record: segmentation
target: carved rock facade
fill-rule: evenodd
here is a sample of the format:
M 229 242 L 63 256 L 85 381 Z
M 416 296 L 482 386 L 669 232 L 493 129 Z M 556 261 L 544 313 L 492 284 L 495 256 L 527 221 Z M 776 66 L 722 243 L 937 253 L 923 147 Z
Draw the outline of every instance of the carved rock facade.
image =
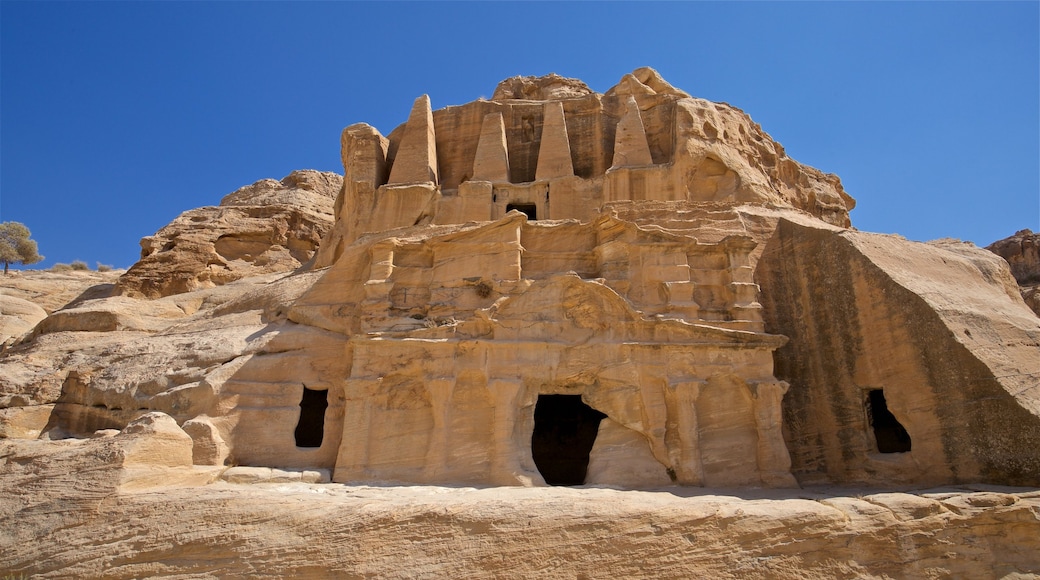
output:
M 837 226 L 849 226 L 848 212 L 856 203 L 843 189 L 838 178 L 795 162 L 744 113 L 728 105 L 692 98 L 668 84 L 652 69 L 642 68 L 629 75 L 605 94 L 594 93 L 581 83 L 555 77 L 509 79 L 500 84 L 492 99 L 432 111 L 429 96 L 418 97 L 406 123 L 385 137 L 368 124 L 346 127 L 341 138 L 345 187 L 336 207 L 337 224 L 319 252 L 318 266 L 331 265 L 347 245 L 365 233 L 421 224 L 454 224 L 498 219 L 514 208 L 535 219 L 592 219 L 604 204 L 619 201 L 673 201 L 772 204 L 801 209 Z
M 534 222 L 518 211 L 497 220 L 473 225 L 408 229 L 408 236 L 371 236 L 353 245 L 310 291 L 293 305 L 288 318 L 351 336 L 340 412 L 346 419 L 335 461 L 335 481 L 376 480 L 513 484 L 543 481 L 548 464 L 573 462 L 572 483 L 605 483 L 637 487 L 678 483 L 697 485 L 794 485 L 780 428 L 780 401 L 788 385 L 772 376 L 772 354 L 785 338 L 764 333 L 748 257 L 753 241 L 736 235 L 714 244 L 701 244 L 694 239 L 641 228 L 606 214 L 590 222 Z M 581 407 L 600 412 L 583 444 L 580 433 L 563 433 L 581 423 Z M 569 397 L 575 409 L 557 410 Z M 573 457 L 571 446 L 587 445 Z M 536 447 L 545 432 L 544 452 Z

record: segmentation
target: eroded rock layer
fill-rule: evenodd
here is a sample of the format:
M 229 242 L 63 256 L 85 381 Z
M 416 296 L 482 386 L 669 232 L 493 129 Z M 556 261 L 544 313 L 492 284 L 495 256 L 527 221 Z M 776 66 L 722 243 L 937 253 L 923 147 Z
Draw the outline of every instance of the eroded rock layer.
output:
M 341 188 L 341 177 L 332 173 L 305 170 L 294 172 L 280 181 L 265 179 L 228 194 L 217 207 L 206 207 L 187 211 L 155 234 L 141 240 L 141 259 L 120 278 L 116 291 L 126 296 L 156 298 L 224 284 L 244 277 L 295 270 L 312 258 L 321 239 L 331 227 L 333 203 Z

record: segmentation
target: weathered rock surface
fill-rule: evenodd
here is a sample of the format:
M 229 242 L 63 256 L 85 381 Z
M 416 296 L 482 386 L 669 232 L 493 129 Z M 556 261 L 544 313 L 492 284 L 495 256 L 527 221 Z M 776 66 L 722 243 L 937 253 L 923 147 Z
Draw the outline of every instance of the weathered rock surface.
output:
M 27 300 L 8 296 L 0 295 L 0 343 L 5 343 L 12 339 L 22 336 L 29 331 L 39 322 L 47 317 L 47 312 L 41 307 Z
M 337 201 L 336 224 L 319 252 L 318 266 L 331 265 L 361 234 L 426 223 L 453 224 L 497 219 L 516 207 L 539 219 L 592 219 L 603 204 L 620 201 L 672 201 L 771 204 L 797 208 L 838 226 L 849 226 L 848 213 L 855 205 L 837 177 L 797 163 L 742 111 L 731 106 L 693 98 L 668 84 L 654 70 L 641 67 L 604 94 L 593 93 L 583 82 L 554 75 L 543 77 L 517 77 L 501 82 L 492 99 L 427 112 L 430 98 L 423 97 L 423 112 L 385 137 L 369 125 L 357 124 L 343 130 L 342 152 L 345 171 L 343 196 Z M 484 156 L 477 151 L 505 140 L 508 173 L 492 180 L 483 171 Z M 490 115 L 502 115 L 501 134 L 487 132 L 484 121 Z
M 216 578 L 259 575 L 300 578 L 353 577 L 603 577 L 830 578 L 901 577 L 1025 578 L 1040 575 L 1040 491 L 992 486 L 948 488 L 896 493 L 864 489 L 851 496 L 830 487 L 788 491 L 730 491 L 671 487 L 650 491 L 624 491 L 602 488 L 543 488 L 375 487 L 304 483 L 322 475 L 311 472 L 261 472 L 256 468 L 213 468 L 155 465 L 149 479 L 127 450 L 150 436 L 128 430 L 118 435 L 85 440 L 0 442 L 0 571 L 44 578 L 90 577 L 121 578 Z
M 0 278 L 0 345 L 9 344 L 30 331 L 49 314 L 72 302 L 109 296 L 113 292 L 115 280 L 124 272 L 118 269 L 106 272 L 86 271 L 58 272 L 30 270 L 13 270 Z
M 1009 263 L 1012 273 L 1020 286 L 1023 299 L 1038 316 L 1040 316 L 1040 234 L 1033 233 L 1030 229 L 1024 229 L 1007 238 L 993 243 L 985 248 L 1004 258 Z
M 280 181 L 265 179 L 228 194 L 217 207 L 204 207 L 185 212 L 154 235 L 141 240 L 141 259 L 119 278 L 116 292 L 129 296 L 155 298 L 223 284 L 242 278 L 271 273 L 293 271 L 311 259 L 322 237 L 332 225 L 333 204 L 342 186 L 342 177 L 332 173 L 303 170 L 294 172 Z
M 792 339 L 777 351 L 777 376 L 794 385 L 784 400 L 784 429 L 792 455 L 792 469 L 801 481 L 923 483 L 988 480 L 1035 485 L 1040 481 L 1040 455 L 1029 450 L 1040 448 L 1040 320 L 1021 302 L 1005 261 L 968 243 L 945 241 L 921 244 L 895 236 L 861 233 L 811 223 L 783 220 L 758 263 L 756 279 L 761 283 L 766 327 Z M 886 447 L 886 440 L 899 428 L 880 425 L 878 405 L 884 405 L 905 432 L 905 446 Z

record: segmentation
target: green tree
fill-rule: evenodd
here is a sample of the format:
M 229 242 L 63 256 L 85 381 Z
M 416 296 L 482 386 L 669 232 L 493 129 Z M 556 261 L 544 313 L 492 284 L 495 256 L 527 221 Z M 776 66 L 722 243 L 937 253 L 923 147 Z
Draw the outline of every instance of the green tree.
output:
M 39 255 L 37 243 L 30 238 L 31 233 L 26 226 L 18 222 L 2 222 L 0 226 L 0 259 L 4 266 L 4 275 L 8 273 L 9 264 L 33 264 L 43 260 L 43 256 Z

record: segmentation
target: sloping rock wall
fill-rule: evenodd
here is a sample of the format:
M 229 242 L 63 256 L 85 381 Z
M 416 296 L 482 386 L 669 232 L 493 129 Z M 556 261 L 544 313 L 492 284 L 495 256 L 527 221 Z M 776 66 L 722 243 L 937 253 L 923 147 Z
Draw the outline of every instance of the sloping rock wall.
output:
M 897 237 L 838 230 L 783 220 L 761 256 L 757 272 L 768 331 L 790 336 L 790 342 L 776 352 L 777 376 L 792 383 L 784 402 L 784 430 L 792 458 L 792 470 L 802 483 L 829 481 L 848 483 L 870 481 L 917 483 L 982 480 L 1027 485 L 1040 485 L 1040 458 L 1033 450 L 1040 448 L 1040 321 L 1023 305 L 1004 261 L 965 243 L 919 244 Z M 888 410 L 909 435 L 909 450 L 886 453 L 877 427 L 879 399 L 870 408 L 871 391 L 881 391 Z

